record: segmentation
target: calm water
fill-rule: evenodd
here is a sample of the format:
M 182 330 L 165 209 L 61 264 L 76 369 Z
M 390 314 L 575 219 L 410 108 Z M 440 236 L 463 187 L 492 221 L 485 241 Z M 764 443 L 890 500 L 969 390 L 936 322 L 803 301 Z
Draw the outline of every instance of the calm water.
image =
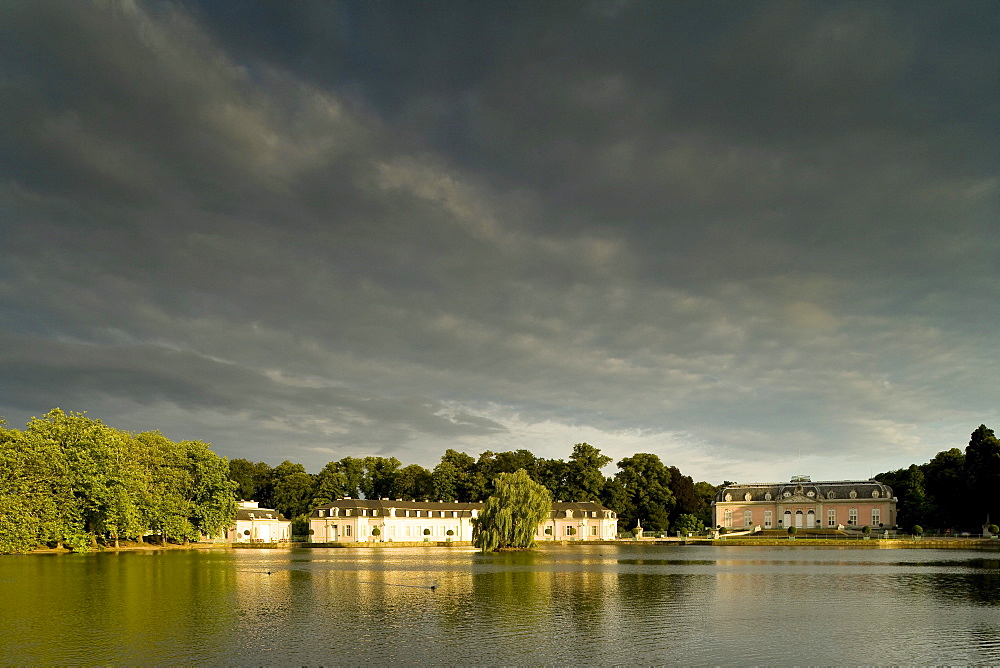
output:
M 0 557 L 0 664 L 377 664 L 398 663 L 499 664 L 1000 664 L 1000 553 L 933 550 L 793 549 L 728 547 L 646 547 L 625 545 L 552 548 L 529 553 L 482 555 L 467 549 L 330 549 L 198 551 Z

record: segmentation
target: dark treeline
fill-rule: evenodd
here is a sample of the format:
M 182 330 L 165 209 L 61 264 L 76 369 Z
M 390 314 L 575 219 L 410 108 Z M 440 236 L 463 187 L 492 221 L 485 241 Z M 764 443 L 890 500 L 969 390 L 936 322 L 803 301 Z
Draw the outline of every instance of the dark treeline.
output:
M 318 474 L 309 474 L 302 465 L 286 461 L 273 468 L 266 463 L 235 459 L 230 462 L 230 474 L 241 498 L 257 500 L 262 506 L 275 508 L 296 521 L 293 532 L 304 532 L 308 514 L 319 505 L 342 497 L 445 501 L 484 501 L 493 494 L 493 483 L 499 474 L 525 470 L 531 478 L 548 489 L 556 501 L 599 501 L 618 513 L 621 529 L 632 528 L 641 520 L 644 529 L 659 531 L 682 527 L 696 530 L 700 523 L 709 524 L 711 520 L 711 503 L 718 488 L 706 482 L 695 482 L 675 467 L 665 465 L 655 454 L 639 453 L 617 462 L 618 472 L 606 478 L 601 469 L 613 461 L 590 443 L 575 444 L 568 460 L 538 458 L 527 450 L 494 453 L 486 450 L 477 458 L 448 448 L 432 471 L 414 463 L 405 467 L 398 459 L 372 456 L 361 458 L 348 457 L 328 463 Z
M 144 536 L 156 536 L 152 540 L 181 542 L 217 533 L 231 525 L 235 516 L 235 485 L 229 478 L 228 462 L 215 454 L 201 441 L 171 441 L 158 432 L 131 433 L 115 429 L 79 413 L 65 413 L 57 407 L 41 418 L 33 418 L 24 430 L 10 429 L 0 418 L 0 553 L 28 551 L 44 544 L 81 551 L 102 542 L 117 545 L 120 539 L 142 540 Z
M 981 424 L 972 434 L 965 451 L 955 448 L 940 452 L 927 463 L 878 474 L 875 479 L 891 486 L 898 500 L 897 513 L 897 524 L 905 530 L 917 526 L 935 533 L 966 531 L 978 533 L 986 522 L 996 524 L 1000 519 L 1000 443 L 993 431 Z

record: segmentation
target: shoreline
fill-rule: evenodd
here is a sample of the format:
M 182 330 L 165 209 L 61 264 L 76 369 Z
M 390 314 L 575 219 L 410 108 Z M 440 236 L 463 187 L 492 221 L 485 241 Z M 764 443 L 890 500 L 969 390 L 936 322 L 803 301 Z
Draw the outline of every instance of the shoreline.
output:
M 1000 541 L 975 538 L 927 539 L 874 539 L 868 540 L 846 539 L 806 539 L 712 538 L 660 538 L 653 539 L 602 541 L 548 541 L 538 544 L 535 549 L 571 546 L 627 546 L 648 547 L 673 545 L 678 546 L 765 547 L 804 548 L 829 547 L 863 549 L 954 549 L 1000 551 Z M 400 541 L 394 542 L 321 543 L 206 543 L 192 542 L 184 545 L 170 544 L 165 545 L 153 544 L 122 543 L 119 547 L 99 546 L 84 552 L 74 552 L 65 548 L 40 548 L 24 553 L 11 553 L 26 555 L 45 555 L 172 551 L 187 550 L 276 549 L 283 550 L 306 549 L 362 549 L 425 548 L 471 548 L 473 544 L 467 541 L 437 542 L 420 542 Z

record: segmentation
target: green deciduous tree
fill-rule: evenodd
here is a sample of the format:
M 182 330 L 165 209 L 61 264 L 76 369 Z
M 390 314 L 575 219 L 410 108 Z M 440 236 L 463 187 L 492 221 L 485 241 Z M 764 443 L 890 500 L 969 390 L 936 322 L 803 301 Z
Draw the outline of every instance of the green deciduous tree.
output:
M 400 498 L 408 500 L 435 499 L 432 472 L 419 465 L 413 464 L 400 469 L 396 476 L 394 498 Z
M 632 527 L 641 519 L 644 529 L 656 531 L 668 531 L 670 514 L 675 504 L 674 498 L 670 488 L 670 473 L 667 468 L 655 454 L 639 453 L 631 457 L 624 458 L 616 464 L 620 470 L 614 477 L 615 485 L 606 489 L 606 499 L 619 505 L 609 507 L 617 512 L 620 520 L 619 526 Z
M 494 495 L 488 498 L 479 514 L 474 526 L 473 535 L 474 544 L 484 552 L 506 549 L 521 549 L 533 547 L 535 543 L 534 537 L 540 522 L 547 518 L 551 510 L 552 498 L 548 490 L 530 478 L 526 471 L 520 470 L 514 473 L 501 473 L 494 482 Z
M 572 453 L 566 466 L 566 501 L 594 501 L 599 499 L 607 480 L 601 470 L 613 460 L 609 456 L 603 455 L 599 449 L 585 442 L 574 445 Z
M 367 499 L 396 498 L 396 479 L 402 463 L 394 457 L 387 458 L 374 456 L 364 457 L 365 474 L 361 482 L 361 491 Z
M 699 518 L 692 514 L 682 514 L 677 517 L 673 524 L 673 529 L 683 534 L 692 533 L 698 533 L 705 530 L 705 526 Z
M 982 525 L 988 518 L 993 519 L 1000 517 L 1000 495 L 996 494 L 1000 486 L 1000 442 L 992 430 L 981 424 L 971 435 L 969 443 L 965 451 L 965 471 L 974 507 L 974 513 L 979 516 L 973 516 L 971 524 L 977 527 Z

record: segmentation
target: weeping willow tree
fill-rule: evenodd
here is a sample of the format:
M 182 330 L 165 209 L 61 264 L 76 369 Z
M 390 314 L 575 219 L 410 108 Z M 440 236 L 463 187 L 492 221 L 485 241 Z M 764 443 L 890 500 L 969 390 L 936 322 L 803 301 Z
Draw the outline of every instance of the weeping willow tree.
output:
M 540 522 L 547 518 L 551 510 L 552 500 L 550 492 L 542 485 L 532 480 L 523 468 L 514 473 L 502 473 L 494 480 L 495 492 L 487 500 L 479 514 L 473 530 L 473 543 L 484 552 L 508 549 L 524 549 L 536 546 L 534 538 Z

